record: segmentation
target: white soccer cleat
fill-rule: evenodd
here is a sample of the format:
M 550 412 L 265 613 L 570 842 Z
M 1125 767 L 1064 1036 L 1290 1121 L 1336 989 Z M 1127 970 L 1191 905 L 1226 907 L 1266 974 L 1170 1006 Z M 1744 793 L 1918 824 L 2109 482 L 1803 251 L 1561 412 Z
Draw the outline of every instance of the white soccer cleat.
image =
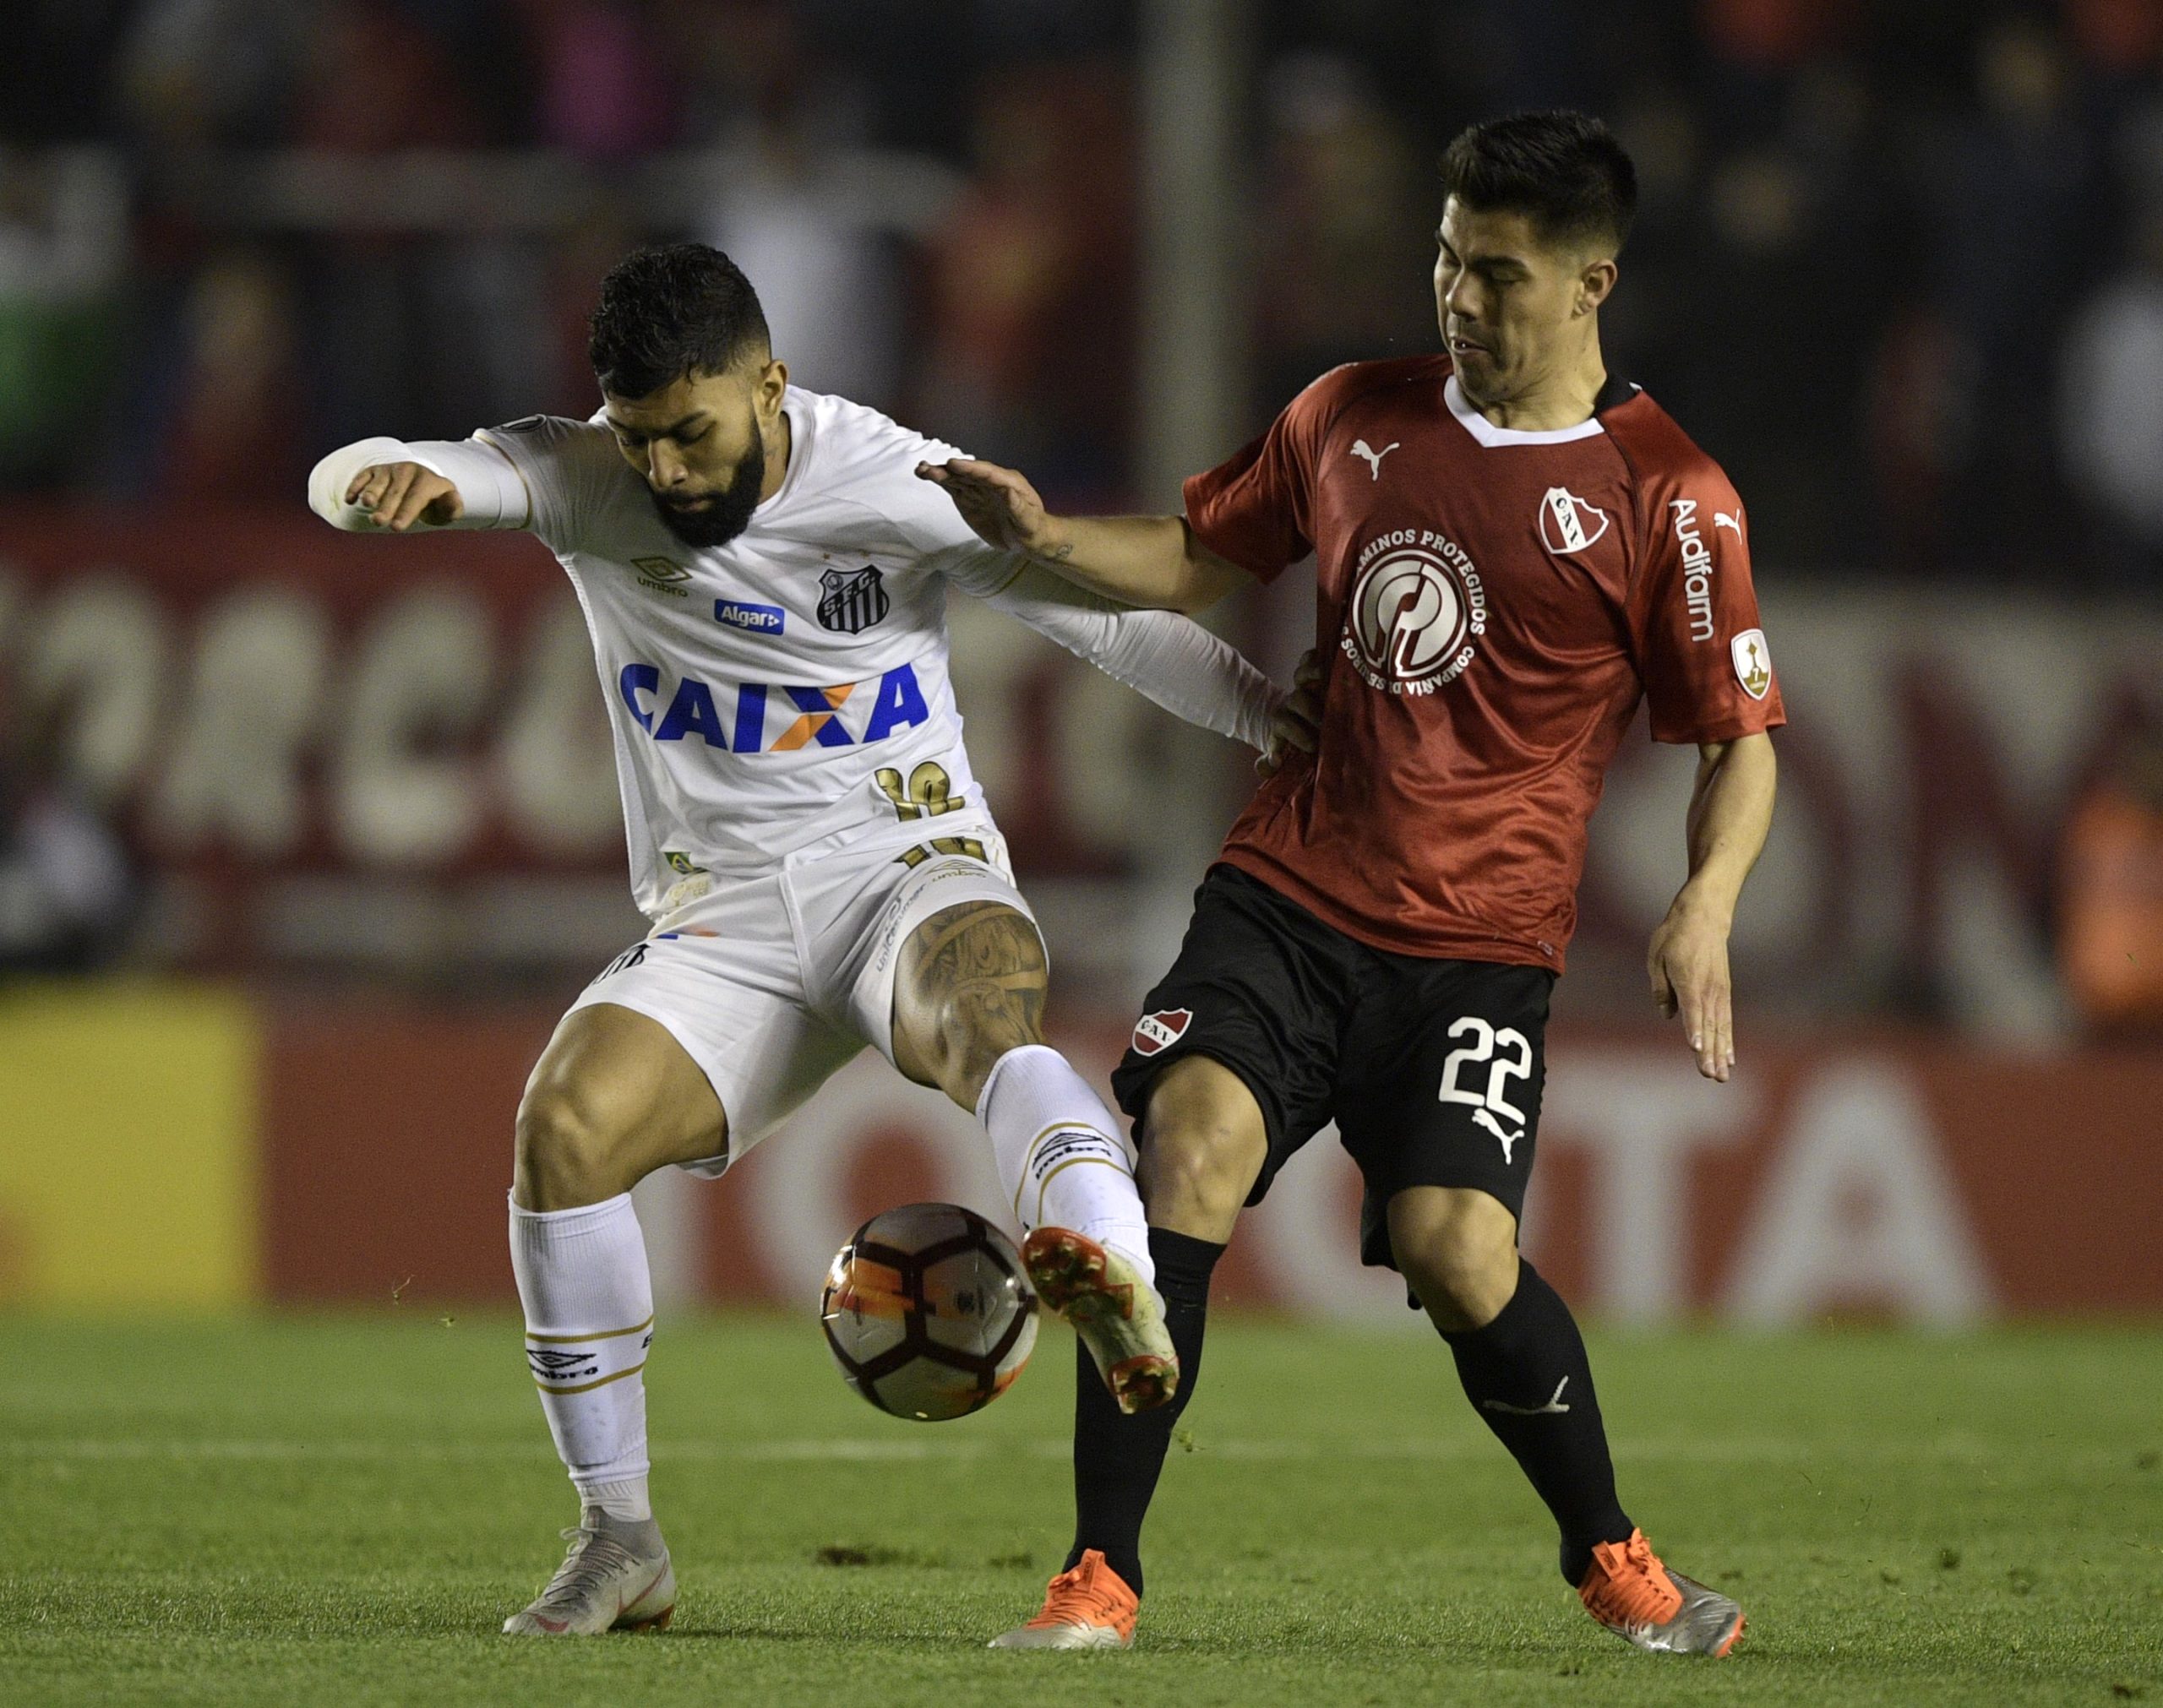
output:
M 1044 1304 L 1067 1321 L 1087 1346 L 1122 1412 L 1130 1414 L 1164 1406 L 1177 1395 L 1180 1371 L 1159 1296 L 1126 1257 L 1072 1229 L 1039 1226 L 1025 1239 L 1022 1254 L 1032 1283 Z
M 670 1559 L 664 1545 L 657 1556 L 637 1553 L 618 1535 L 587 1524 L 560 1532 L 570 1544 L 564 1560 L 538 1598 L 504 1623 L 504 1634 L 520 1635 L 594 1635 L 616 1629 L 640 1632 L 666 1629 L 672 1618 L 677 1591 Z

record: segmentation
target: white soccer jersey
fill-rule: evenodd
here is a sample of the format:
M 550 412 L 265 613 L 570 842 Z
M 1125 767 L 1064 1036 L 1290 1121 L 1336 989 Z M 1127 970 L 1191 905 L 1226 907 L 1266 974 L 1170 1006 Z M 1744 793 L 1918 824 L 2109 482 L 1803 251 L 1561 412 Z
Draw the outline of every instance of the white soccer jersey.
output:
M 343 486 L 359 468 L 410 458 L 458 481 L 471 525 L 526 526 L 551 547 L 571 578 L 591 632 L 613 735 L 636 900 L 657 918 L 689 873 L 763 867 L 815 843 L 837 847 L 933 837 L 944 813 L 985 808 L 968 761 L 949 677 L 945 598 L 949 582 L 1011 612 L 1184 716 L 1261 745 L 1273 700 L 1268 684 L 1239 655 L 1180 616 L 1114 607 L 977 538 L 942 490 L 915 476 L 916 465 L 962 454 L 853 402 L 790 388 L 782 400 L 793 434 L 786 478 L 739 536 L 721 547 L 694 548 L 673 534 L 604 424 L 540 416 L 486 430 L 458 448 L 368 440 L 324 460 L 311 485 L 315 508 L 343 527 L 367 525 L 343 503 Z M 507 458 L 524 492 L 479 493 L 497 460 L 482 444 Z

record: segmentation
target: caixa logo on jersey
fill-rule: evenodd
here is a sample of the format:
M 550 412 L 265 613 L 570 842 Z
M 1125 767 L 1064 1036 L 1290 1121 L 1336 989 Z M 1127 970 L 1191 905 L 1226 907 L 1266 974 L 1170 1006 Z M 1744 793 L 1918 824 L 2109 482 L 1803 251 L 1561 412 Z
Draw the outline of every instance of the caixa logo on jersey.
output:
M 883 574 L 874 566 L 853 570 L 829 569 L 820 575 L 822 596 L 816 612 L 821 626 L 830 630 L 853 634 L 877 623 L 889 613 L 891 600 L 883 586 Z
M 809 747 L 837 748 L 882 742 L 897 731 L 926 722 L 930 715 L 913 666 L 902 664 L 875 680 L 826 687 L 749 683 L 715 685 L 689 676 L 679 679 L 664 700 L 661 666 L 633 661 L 619 672 L 618 694 L 634 721 L 657 742 L 683 742 L 695 737 L 710 748 L 740 753 L 790 752 Z
M 1468 556 L 1454 541 L 1430 530 L 1403 529 L 1385 533 L 1367 543 L 1358 558 L 1340 647 L 1371 687 L 1395 694 L 1433 693 L 1460 675 L 1473 660 L 1487 623 L 1487 601 L 1481 578 Z

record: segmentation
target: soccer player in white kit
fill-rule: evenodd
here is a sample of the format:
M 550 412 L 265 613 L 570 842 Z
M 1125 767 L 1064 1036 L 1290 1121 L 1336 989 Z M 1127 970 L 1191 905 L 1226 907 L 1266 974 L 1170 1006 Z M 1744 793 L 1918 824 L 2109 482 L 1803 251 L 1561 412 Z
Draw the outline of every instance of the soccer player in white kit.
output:
M 1187 720 L 1264 748 L 1278 695 L 1245 659 L 1182 617 L 1114 606 L 980 540 L 916 467 L 960 454 L 856 404 L 791 388 L 749 281 L 714 249 L 684 245 L 635 253 L 604 280 L 590 350 L 605 407 L 587 422 L 535 416 L 452 443 L 369 438 L 328 455 L 310 476 L 312 508 L 341 529 L 521 528 L 537 535 L 568 571 L 586 617 L 612 724 L 636 900 L 655 927 L 599 974 L 567 1013 L 532 1074 L 517 1113 L 509 1235 L 531 1373 L 582 1508 L 564 1565 L 506 1633 L 584 1635 L 666 1624 L 676 1585 L 649 1497 L 643 1369 L 654 1331 L 650 1271 L 629 1189 L 666 1164 L 717 1176 L 869 1042 L 913 1080 L 937 1086 L 985 1123 L 1038 1292 L 1076 1326 L 1124 1410 L 1162 1405 L 1178 1387 L 1129 1151 L 1110 1112 L 1041 1032 L 1047 957 L 966 753 L 947 672 L 946 590 L 956 585 L 1015 615 Z

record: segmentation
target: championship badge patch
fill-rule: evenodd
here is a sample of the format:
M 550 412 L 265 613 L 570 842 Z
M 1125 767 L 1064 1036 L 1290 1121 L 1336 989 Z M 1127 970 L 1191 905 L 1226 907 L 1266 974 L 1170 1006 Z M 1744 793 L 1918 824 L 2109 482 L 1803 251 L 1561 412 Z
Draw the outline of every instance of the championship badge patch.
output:
M 1135 1053 L 1144 1057 L 1153 1056 L 1179 1041 L 1194 1018 L 1191 1009 L 1183 1009 L 1144 1015 L 1137 1023 L 1132 1034 L 1131 1047 Z
M 1752 628 L 1735 635 L 1731 643 L 1731 657 L 1740 685 L 1755 700 L 1764 699 L 1773 683 L 1768 643 L 1762 629 Z

